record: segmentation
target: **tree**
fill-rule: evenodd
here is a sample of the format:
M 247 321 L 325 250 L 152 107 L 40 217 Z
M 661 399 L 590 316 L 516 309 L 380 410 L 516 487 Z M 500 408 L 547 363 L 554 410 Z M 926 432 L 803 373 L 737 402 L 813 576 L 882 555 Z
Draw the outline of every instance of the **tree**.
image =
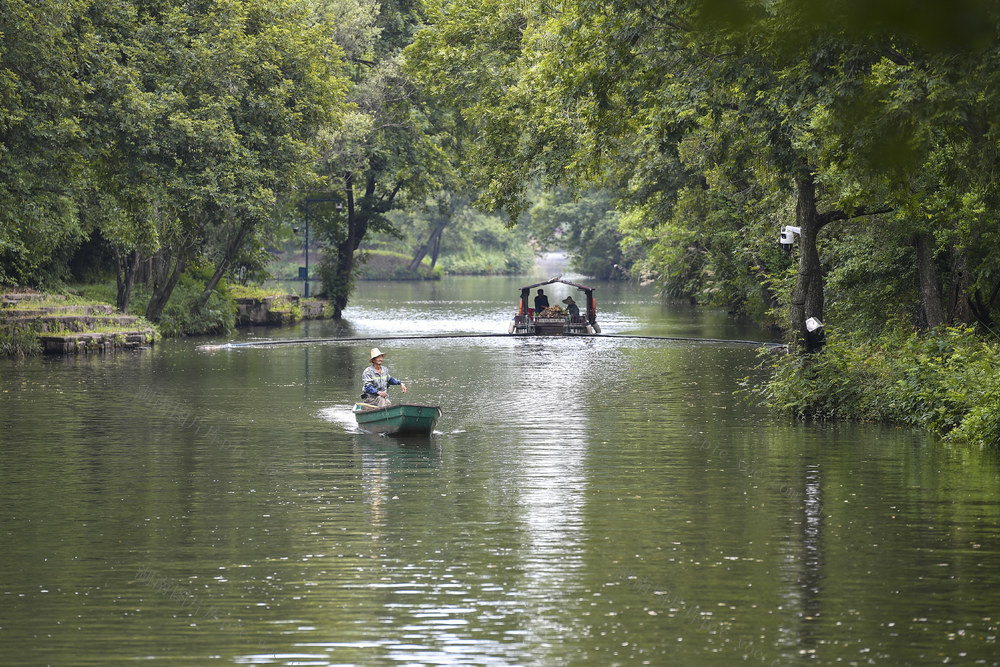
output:
M 646 268 L 662 276 L 692 276 L 692 271 L 653 265 L 667 257 L 687 263 L 695 273 L 723 270 L 723 283 L 746 285 L 728 293 L 749 295 L 751 282 L 760 283 L 762 302 L 787 301 L 787 323 L 793 340 L 805 344 L 805 319 L 824 316 L 826 267 L 820 254 L 821 234 L 834 224 L 849 232 L 848 220 L 877 216 L 895 239 L 912 238 L 913 225 L 895 212 L 933 154 L 930 145 L 949 150 L 960 123 L 945 113 L 965 93 L 987 96 L 985 85 L 958 85 L 946 66 L 958 41 L 955 29 L 973 15 L 995 27 L 993 11 L 975 2 L 963 3 L 938 31 L 899 13 L 896 7 L 872 9 L 851 0 L 816 5 L 803 2 L 594 3 L 589 0 L 562 3 L 557 10 L 539 2 L 510 7 L 461 1 L 447 3 L 438 20 L 417 38 L 423 72 L 440 87 L 439 97 L 452 96 L 482 148 L 471 165 L 487 203 L 519 211 L 528 181 L 538 173 L 551 182 L 614 182 L 622 189 L 624 241 L 651 248 Z M 883 122 L 874 133 L 857 123 L 852 141 L 843 141 L 858 110 L 880 108 L 872 81 L 885 74 L 885 63 L 908 62 L 911 53 L 948 53 L 946 58 L 929 57 L 928 82 L 944 82 L 933 98 L 913 98 L 914 85 L 902 78 L 887 85 L 893 105 L 915 115 L 892 130 Z M 996 44 L 995 28 L 979 26 L 955 69 L 991 82 L 983 52 Z M 782 223 L 801 228 L 795 283 L 780 293 L 784 270 L 774 239 Z M 859 166 L 865 156 L 874 168 L 879 155 L 893 182 Z M 967 202 L 991 190 L 980 181 L 976 189 L 947 199 Z M 920 121 L 936 119 L 933 142 L 923 142 Z M 924 179 L 915 197 L 924 199 L 941 188 Z M 982 304 L 996 297 L 994 290 L 983 288 Z M 665 245 L 685 244 L 687 250 L 665 252 Z M 855 154 L 851 160 L 838 154 L 838 145 Z
M 66 252 L 85 237 L 78 213 L 78 196 L 86 177 L 83 147 L 86 135 L 79 118 L 86 86 L 77 75 L 92 38 L 80 17 L 87 4 L 85 0 L 41 0 L 32 3 L 4 0 L 0 2 L 0 164 L 0 284 L 39 283 L 47 276 L 59 277 L 58 258 L 65 258 Z
M 447 196 L 443 195 L 437 198 L 436 205 L 432 204 L 426 208 L 431 215 L 426 232 L 426 240 L 419 242 L 413 254 L 413 258 L 408 266 L 408 271 L 416 273 L 427 254 L 431 255 L 430 268 L 434 268 L 437 262 L 441 247 L 441 241 L 444 230 L 453 220 L 458 209 L 468 205 L 468 200 L 460 197 Z
M 312 178 L 319 130 L 335 125 L 343 111 L 345 82 L 341 74 L 341 52 L 306 1 L 241 0 L 190 7 L 185 3 L 112 7 L 93 16 L 100 46 L 94 60 L 92 113 L 95 141 L 95 185 L 103 202 L 118 202 L 103 218 L 104 234 L 126 260 L 119 263 L 119 307 L 126 308 L 135 257 L 151 257 L 153 292 L 145 316 L 157 320 L 186 267 L 197 257 L 214 258 L 215 268 L 204 289 L 204 302 L 241 251 L 271 217 L 279 195 L 290 192 Z
M 563 188 L 556 187 L 534 196 L 534 203 L 529 211 L 530 221 L 529 226 L 536 238 L 546 240 L 570 251 L 572 267 L 583 274 L 605 280 L 628 277 L 632 263 L 623 251 L 619 216 L 614 207 L 610 192 L 603 190 L 591 190 L 576 197 Z
M 377 15 L 372 41 L 369 45 L 355 44 L 356 51 L 350 56 L 356 66 L 349 98 L 357 109 L 341 129 L 330 137 L 330 148 L 323 158 L 324 171 L 330 182 L 343 194 L 345 217 L 334 226 L 319 229 L 331 245 L 320 268 L 325 295 L 332 301 L 335 319 L 341 318 L 352 291 L 355 254 L 368 232 L 392 229 L 386 214 L 406 200 L 419 202 L 442 187 L 452 175 L 451 154 L 440 126 L 444 121 L 428 103 L 419 87 L 402 66 L 401 54 L 421 20 L 419 3 L 384 3 Z

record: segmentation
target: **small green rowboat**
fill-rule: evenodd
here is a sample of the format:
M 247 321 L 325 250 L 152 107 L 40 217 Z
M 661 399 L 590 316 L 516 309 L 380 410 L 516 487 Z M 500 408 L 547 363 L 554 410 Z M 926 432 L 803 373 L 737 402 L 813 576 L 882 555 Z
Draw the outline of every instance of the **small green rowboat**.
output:
M 394 404 L 384 408 L 374 408 L 361 403 L 356 403 L 353 409 L 358 425 L 367 431 L 392 435 L 427 435 L 431 433 L 441 413 L 440 407 L 436 406 L 413 404 Z

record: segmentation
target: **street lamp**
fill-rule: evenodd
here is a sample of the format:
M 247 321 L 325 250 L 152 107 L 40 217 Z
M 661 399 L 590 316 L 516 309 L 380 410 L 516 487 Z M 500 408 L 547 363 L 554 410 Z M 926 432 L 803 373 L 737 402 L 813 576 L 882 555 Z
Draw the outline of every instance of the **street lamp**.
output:
M 304 298 L 310 298 L 309 279 L 309 204 L 315 202 L 336 202 L 336 209 L 341 211 L 342 205 L 341 200 L 336 198 L 305 198 L 305 267 L 303 277 L 305 283 L 304 288 Z

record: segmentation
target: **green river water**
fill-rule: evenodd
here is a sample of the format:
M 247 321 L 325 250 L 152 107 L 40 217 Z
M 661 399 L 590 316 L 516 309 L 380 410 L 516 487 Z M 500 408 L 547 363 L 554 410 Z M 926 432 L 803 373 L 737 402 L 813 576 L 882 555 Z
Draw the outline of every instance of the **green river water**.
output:
M 941 443 L 921 432 L 872 425 L 799 423 L 752 405 L 738 394 L 741 379 L 760 380 L 754 345 L 619 338 L 389 338 L 450 333 L 505 333 L 524 279 L 464 278 L 429 284 L 360 283 L 343 324 L 315 321 L 294 328 L 244 330 L 231 339 L 170 340 L 139 353 L 0 361 L 0 665 L 595 665 L 1000 664 L 1000 469 L 996 454 Z M 605 333 L 766 341 L 770 335 L 718 312 L 661 304 L 652 291 L 637 286 L 597 284 L 599 320 Z M 359 432 L 350 412 L 371 346 L 383 349 L 390 372 L 407 383 L 406 401 L 442 405 L 444 414 L 431 438 L 398 440 Z M 304 338 L 365 339 L 199 351 L 202 343 Z M 552 303 L 572 290 L 551 287 Z

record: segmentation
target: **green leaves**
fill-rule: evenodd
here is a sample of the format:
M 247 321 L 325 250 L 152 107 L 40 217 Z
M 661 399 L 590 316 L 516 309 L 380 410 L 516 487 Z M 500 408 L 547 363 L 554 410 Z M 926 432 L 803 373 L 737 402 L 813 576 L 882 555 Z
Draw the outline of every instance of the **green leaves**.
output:
M 94 2 L 89 0 L 26 3 L 7 0 L 0 5 L 0 132 L 0 242 L 5 280 L 34 280 L 54 250 L 63 252 L 92 228 L 120 250 L 149 256 L 174 244 L 227 236 L 211 233 L 209 228 L 249 219 L 256 225 L 270 217 L 277 197 L 313 178 L 319 133 L 337 124 L 344 114 L 347 86 L 340 47 L 332 40 L 328 9 L 303 0 L 215 0 L 194 5 L 170 0 L 155 4 Z
M 755 392 L 769 404 L 802 418 L 872 420 L 901 423 L 925 428 L 952 439 L 990 446 L 1000 445 L 1000 424 L 996 418 L 996 409 L 1000 401 L 999 385 L 1000 351 L 995 343 L 984 342 L 969 328 L 949 327 L 922 334 L 886 333 L 876 339 L 834 331 L 828 333 L 828 342 L 823 354 L 805 359 L 787 355 L 772 361 L 775 373 L 768 385 Z
M 36 282 L 59 271 L 50 264 L 66 244 L 74 244 L 82 235 L 78 222 L 75 197 L 83 183 L 84 163 L 80 150 L 82 130 L 77 114 L 86 87 L 77 77 L 80 47 L 86 49 L 88 37 L 75 20 L 85 4 L 81 2 L 3 0 L 0 4 L 0 283 Z

